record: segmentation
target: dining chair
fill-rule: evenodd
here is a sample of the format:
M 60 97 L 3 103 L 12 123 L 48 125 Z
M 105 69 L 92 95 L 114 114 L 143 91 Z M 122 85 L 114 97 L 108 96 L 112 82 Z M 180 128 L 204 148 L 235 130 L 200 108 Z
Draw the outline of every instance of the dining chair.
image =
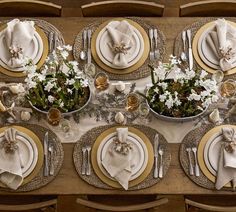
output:
M 137 204 L 127 205 L 119 205 L 123 203 L 121 203 L 118 205 L 110 205 L 93 201 L 82 198 L 77 198 L 75 202 L 90 209 L 92 209 L 104 211 L 135 211 L 152 209 L 156 209 L 157 207 L 162 205 L 168 203 L 168 199 L 166 198 L 161 198 L 150 201 Z M 141 196 L 137 197 L 140 198 L 140 197 Z M 126 197 L 127 199 L 129 198 L 127 197 Z M 116 199 L 115 197 L 114 199 Z
M 196 196 L 191 196 L 185 197 L 185 204 L 186 212 L 203 211 L 225 212 L 235 212 L 236 210 L 236 204 L 232 205 L 235 201 L 235 197 L 223 196 L 214 196 L 198 195 Z
M 15 198 L 11 198 L 11 196 L 8 196 L 8 201 L 2 204 L 3 203 L 0 203 L 0 211 L 23 211 L 36 210 L 36 209 L 47 212 L 56 212 L 57 210 L 57 198 L 49 199 L 38 201 L 37 202 L 35 201 L 32 202 L 32 196 L 31 198 L 30 196 L 28 201 L 28 197 L 24 197 L 24 202 L 23 204 L 19 204 L 17 201 L 18 199 L 14 197 Z M 3 198 L 1 197 L 1 202 L 4 202 L 5 201 L 2 201 Z M 14 202 L 14 204 L 10 204 L 13 202 Z M 17 204 L 15 203 L 16 201 L 17 203 Z M 28 203 L 25 203 L 26 202 Z
M 108 17 L 129 16 L 140 16 L 144 17 L 146 16 L 150 17 L 163 16 L 164 6 L 165 5 L 158 4 L 154 2 L 143 1 L 129 0 L 113 0 L 111 1 L 102 1 L 85 4 L 81 6 L 82 13 L 84 17 Z
M 179 16 L 182 17 L 201 17 L 220 16 L 235 16 L 236 12 L 236 0 L 207 0 L 203 1 L 200 1 L 188 3 L 180 6 L 179 11 Z
M 62 7 L 59 5 L 49 2 L 34 0 L 0 0 L 0 16 L 5 17 L 21 16 L 28 17 L 45 17 L 49 16 L 60 17 L 61 15 Z

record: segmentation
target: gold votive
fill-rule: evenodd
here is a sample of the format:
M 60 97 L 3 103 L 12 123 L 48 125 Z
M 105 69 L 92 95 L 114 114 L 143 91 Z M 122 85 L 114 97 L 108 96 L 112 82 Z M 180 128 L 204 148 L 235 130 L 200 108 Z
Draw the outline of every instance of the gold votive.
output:
M 224 82 L 220 85 L 220 93 L 222 97 L 226 97 L 229 98 L 234 96 L 236 92 L 236 85 L 234 80 L 228 80 Z
M 126 101 L 126 110 L 129 111 L 134 111 L 138 109 L 139 107 L 140 102 L 139 97 L 138 95 L 134 93 L 131 93 L 127 96 Z
M 95 78 L 94 83 L 96 89 L 100 91 L 106 90 L 109 86 L 109 80 L 108 76 L 104 73 L 98 73 Z
M 59 110 L 56 108 L 50 108 L 48 112 L 47 117 L 48 123 L 54 126 L 60 125 L 59 124 L 59 123 L 61 119 L 61 114 L 60 110 Z

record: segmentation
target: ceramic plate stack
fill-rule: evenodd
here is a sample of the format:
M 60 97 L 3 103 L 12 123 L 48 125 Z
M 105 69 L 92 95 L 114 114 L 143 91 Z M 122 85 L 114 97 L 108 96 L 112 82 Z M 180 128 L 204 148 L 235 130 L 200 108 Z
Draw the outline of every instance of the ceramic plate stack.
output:
M 198 157 L 199 165 L 204 175 L 210 180 L 215 183 L 218 167 L 218 163 L 221 146 L 223 138 L 222 132 L 222 128 L 225 127 L 230 127 L 236 129 L 236 126 L 232 125 L 223 125 L 214 128 L 207 132 L 202 138 L 199 144 L 198 149 Z M 228 184 L 224 187 L 232 187 L 230 186 L 232 185 Z
M 91 49 L 93 57 L 96 62 L 100 67 L 109 72 L 119 74 L 125 74 L 130 73 L 134 71 L 140 67 L 145 61 L 147 59 L 150 47 L 148 37 L 144 29 L 137 23 L 129 19 L 115 19 L 106 22 L 99 26 L 93 34 L 91 44 Z M 110 46 L 109 45 L 112 41 L 110 36 L 106 27 L 110 23 L 114 21 L 114 23 L 119 24 L 119 21 L 123 21 L 121 20 L 126 20 L 130 25 L 133 32 L 131 43 L 132 43 L 131 48 L 127 52 L 125 56 L 127 61 L 127 65 L 123 66 L 117 66 L 113 64 L 113 60 L 115 55 Z
M 144 180 L 150 172 L 152 168 L 154 155 L 153 156 L 153 152 L 152 145 L 146 136 L 141 132 L 135 128 L 129 127 L 129 132 L 127 140 L 132 145 L 135 156 L 132 159 L 134 166 L 132 166 L 132 174 L 130 182 L 130 186 L 136 185 Z M 102 160 L 104 159 L 106 153 L 114 144 L 114 139 L 117 135 L 116 128 L 110 128 L 101 134 L 97 139 L 92 149 L 92 155 L 91 153 L 93 167 L 98 177 L 104 182 L 113 187 L 119 188 L 121 187 L 115 179 L 111 177 L 105 169 L 102 164 Z
M 32 180 L 38 173 L 43 163 L 43 148 L 41 143 L 38 137 L 31 131 L 23 127 L 17 126 L 13 127 L 17 129 L 17 133 L 16 136 L 19 154 L 21 158 L 23 167 L 22 169 L 24 180 L 22 184 L 23 185 Z M 0 143 L 5 139 L 4 135 L 4 131 L 9 127 L 2 127 L 4 128 L 0 128 Z M 0 183 L 0 186 L 4 187 L 4 185 Z
M 32 59 L 33 63 L 37 65 L 39 69 L 43 64 L 48 54 L 48 42 L 47 37 L 43 30 L 35 25 L 36 30 L 33 39 L 30 44 L 29 48 L 25 51 L 25 56 L 30 59 Z M 11 56 L 6 44 L 5 33 L 6 25 L 5 25 L 0 28 L 0 44 L 1 48 L 0 57 L 0 71 L 5 74 L 9 76 L 17 77 L 21 77 L 25 75 L 23 72 L 24 71 L 24 67 L 22 66 L 14 68 L 8 66 L 7 64 L 10 59 Z
M 205 70 L 211 73 L 215 73 L 216 70 L 220 70 L 219 62 L 220 60 L 217 55 L 212 49 L 210 46 L 209 41 L 208 43 L 207 38 L 209 35 L 211 33 L 215 35 L 216 40 L 218 39 L 216 31 L 215 23 L 214 21 L 206 24 L 201 27 L 197 32 L 193 39 L 193 43 L 192 46 L 194 58 L 199 65 Z M 225 75 L 228 75 L 236 73 L 236 67 L 232 69 L 225 72 Z M 235 27 L 236 27 L 236 23 L 228 21 L 228 23 Z M 236 62 L 235 61 L 234 67 L 236 66 Z

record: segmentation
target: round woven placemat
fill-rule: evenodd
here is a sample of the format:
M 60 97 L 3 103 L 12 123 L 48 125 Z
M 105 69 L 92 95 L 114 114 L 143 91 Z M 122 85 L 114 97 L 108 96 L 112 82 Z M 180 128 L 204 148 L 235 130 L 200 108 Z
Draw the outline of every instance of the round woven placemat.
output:
M 179 153 L 179 159 L 182 167 L 185 173 L 193 182 L 202 187 L 205 188 L 213 190 L 217 190 L 215 188 L 215 184 L 206 177 L 200 169 L 200 175 L 201 176 L 197 177 L 193 175 L 192 177 L 189 173 L 189 162 L 187 153 L 186 148 L 189 147 L 198 146 L 198 144 L 201 140 L 204 135 L 210 130 L 216 126 L 213 124 L 207 124 L 209 125 L 204 125 L 204 127 L 200 127 L 193 130 L 186 135 L 182 142 L 180 146 Z M 228 188 L 224 187 L 220 190 L 232 191 L 232 188 Z M 191 154 L 191 161 L 194 161 L 193 154 Z
M 175 56 L 180 57 L 182 52 L 183 52 L 182 32 L 182 31 L 190 29 L 191 31 L 191 33 L 192 39 L 200 28 L 207 23 L 219 19 L 215 17 L 211 17 L 209 18 L 205 18 L 193 23 L 194 24 L 189 25 L 182 29 L 182 30 L 177 36 L 175 40 L 173 52 Z M 232 75 L 225 76 L 224 79 L 236 79 L 236 74 L 232 74 Z M 196 69 L 201 69 L 199 70 L 203 69 L 197 64 L 195 60 L 194 61 L 194 68 Z M 236 18 L 233 18 L 229 17 L 231 18 L 226 18 L 226 19 L 231 21 L 236 22 Z
M 92 167 L 91 171 L 91 175 L 90 176 L 82 175 L 81 173 L 82 161 L 82 147 L 85 146 L 92 146 L 98 136 L 99 135 L 103 132 L 111 127 L 115 126 L 120 127 L 117 125 L 107 125 L 105 126 L 97 127 L 90 130 L 83 135 L 80 140 L 79 139 L 75 145 L 73 153 L 74 164 L 77 171 L 80 177 L 89 184 L 99 188 L 108 189 L 117 189 L 110 186 L 101 181 L 95 173 Z M 159 135 L 159 144 L 163 146 L 164 151 L 163 160 L 163 177 L 165 176 L 170 165 L 171 159 L 171 154 L 168 147 L 168 144 L 164 137 L 160 134 Z M 147 188 L 157 183 L 162 179 L 158 178 L 158 179 L 153 178 L 153 167 L 151 171 L 151 172 L 145 180 L 139 184 L 135 186 L 129 188 L 128 190 L 135 190 Z M 145 134 L 153 145 L 155 136 L 158 132 L 152 128 L 141 125 L 127 125 L 127 127 L 131 126 L 139 130 Z
M 33 132 L 38 136 L 41 141 L 43 146 L 43 141 L 45 133 L 48 131 L 49 144 L 52 144 L 54 148 L 53 160 L 54 170 L 54 175 L 52 176 L 45 177 L 43 173 L 44 167 L 42 166 L 39 172 L 35 178 L 31 181 L 25 185 L 21 186 L 16 190 L 12 190 L 7 188 L 0 188 L 0 190 L 2 190 L 10 192 L 23 192 L 30 191 L 41 188 L 42 187 L 46 185 L 56 178 L 59 172 L 63 162 L 64 154 L 63 148 L 55 133 L 45 128 L 38 125 L 22 124 L 16 124 L 19 126 L 25 127 Z M 48 158 L 48 162 L 50 165 L 50 155 Z M 4 127 L 2 126 L 0 126 L 0 127 Z
M 61 32 L 54 26 L 48 22 L 44 20 L 36 19 L 32 18 L 29 18 L 25 19 L 21 19 L 23 22 L 23 20 L 34 21 L 36 25 L 42 29 L 48 38 L 51 31 L 57 35 L 57 42 L 59 46 L 65 44 L 65 42 Z M 23 81 L 25 77 L 21 77 L 17 78 L 8 76 L 2 73 L 0 73 L 0 80 L 6 82 L 23 82 Z M 1 24 L 3 24 L 8 22 L 12 20 L 5 20 L 1 22 L 0 23 Z
M 139 18 L 134 17 L 130 18 L 129 17 L 126 19 L 130 19 L 136 22 L 142 26 L 148 35 L 148 30 L 151 28 L 155 28 L 157 29 L 158 37 L 158 49 L 160 53 L 160 57 L 159 60 L 155 60 L 151 62 L 148 56 L 148 58 L 142 66 L 135 71 L 130 73 L 120 75 L 107 72 L 105 73 L 108 74 L 109 78 L 113 80 L 133 80 L 142 78 L 146 77 L 150 75 L 151 71 L 147 64 L 150 64 L 157 65 L 159 61 L 162 61 L 164 57 L 165 51 L 165 37 L 162 31 L 160 31 L 158 27 L 150 23 Z M 99 25 L 103 23 L 103 22 L 108 20 L 100 17 L 97 21 L 89 24 L 81 30 L 77 36 L 76 36 L 73 48 L 73 54 L 75 59 L 79 61 L 82 67 L 83 68 L 84 68 L 85 62 L 81 61 L 79 55 L 82 48 L 82 41 L 83 43 L 82 35 L 84 30 L 88 30 L 88 29 L 92 30 L 92 33 L 97 29 Z M 100 67 L 96 65 L 96 72 L 105 72 Z M 94 60 L 92 58 L 92 63 L 96 64 Z

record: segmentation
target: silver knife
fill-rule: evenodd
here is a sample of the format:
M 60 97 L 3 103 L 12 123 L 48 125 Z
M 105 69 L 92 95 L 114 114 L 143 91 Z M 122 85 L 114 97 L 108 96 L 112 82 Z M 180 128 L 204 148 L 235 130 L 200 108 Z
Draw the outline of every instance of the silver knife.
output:
M 49 33 L 49 39 L 48 37 L 49 41 L 49 50 L 51 54 L 53 50 L 53 45 L 54 33 L 52 32 Z
M 191 30 L 187 30 L 188 45 L 189 49 L 188 47 L 189 52 L 188 50 L 189 55 L 188 53 L 189 59 L 189 69 L 192 70 L 193 68 L 193 56 L 192 51 L 191 36 Z
M 54 40 L 53 38 L 54 42 L 54 43 L 53 47 L 55 51 L 58 45 L 57 44 L 57 40 L 58 36 L 57 38 L 57 33 L 54 33 Z
M 154 178 L 158 178 L 158 152 L 159 140 L 159 136 L 160 135 L 156 134 L 154 140 L 154 160 L 155 158 L 154 165 Z
M 46 132 L 44 138 L 44 176 L 49 176 L 49 172 L 48 159 L 48 132 Z
M 88 58 L 87 63 L 90 64 L 91 64 L 91 35 L 92 33 L 90 29 L 87 31 L 88 39 Z

